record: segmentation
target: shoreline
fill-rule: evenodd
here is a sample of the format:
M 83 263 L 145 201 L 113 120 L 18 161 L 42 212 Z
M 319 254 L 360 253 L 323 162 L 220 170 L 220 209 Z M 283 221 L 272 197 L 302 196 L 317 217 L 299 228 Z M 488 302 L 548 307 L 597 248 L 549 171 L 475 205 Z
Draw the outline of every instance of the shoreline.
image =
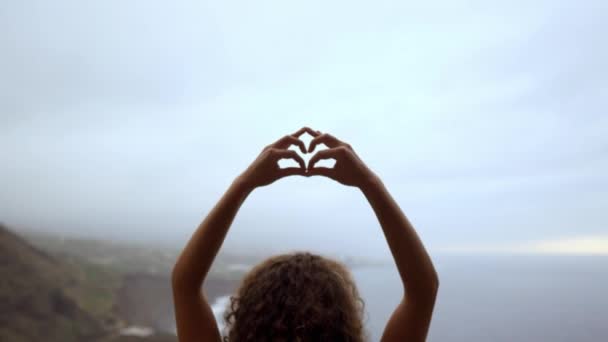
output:
M 121 330 L 129 329 L 126 334 L 145 335 L 149 336 L 158 333 L 165 333 L 176 334 L 172 292 L 169 276 L 143 273 L 125 275 L 122 286 L 117 290 L 117 306 L 114 311 L 127 323 Z M 224 325 L 223 314 L 230 301 L 230 296 L 234 293 L 239 282 L 235 279 L 227 279 L 216 277 L 205 280 L 203 290 L 210 304 L 221 332 Z

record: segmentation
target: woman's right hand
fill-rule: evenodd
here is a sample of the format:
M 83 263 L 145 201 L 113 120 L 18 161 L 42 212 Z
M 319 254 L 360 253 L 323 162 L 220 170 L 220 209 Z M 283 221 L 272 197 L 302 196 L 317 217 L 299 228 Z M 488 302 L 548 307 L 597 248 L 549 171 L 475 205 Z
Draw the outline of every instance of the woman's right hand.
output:
M 314 137 L 310 144 L 308 152 L 313 152 L 316 146 L 322 143 L 326 145 L 328 149 L 319 151 L 309 160 L 307 176 L 321 175 L 328 177 L 345 185 L 358 187 L 362 189 L 375 182 L 376 176 L 365 164 L 358 156 L 350 145 L 327 133 L 321 133 L 315 130 L 315 134 L 311 133 Z M 326 159 L 335 159 L 336 162 L 333 168 L 321 167 L 314 167 L 317 162 Z
M 288 176 L 297 175 L 306 176 L 306 166 L 304 160 L 300 157 L 296 151 L 287 149 L 293 145 L 298 146 L 302 153 L 306 153 L 306 148 L 304 142 L 299 139 L 300 135 L 306 132 L 310 134 L 317 134 L 312 129 L 305 127 L 292 134 L 284 136 L 275 142 L 265 147 L 259 155 L 249 167 L 241 175 L 239 179 L 246 187 L 252 190 L 259 187 L 268 185 L 281 178 Z M 282 159 L 294 159 L 301 167 L 295 167 L 279 168 L 278 161 Z

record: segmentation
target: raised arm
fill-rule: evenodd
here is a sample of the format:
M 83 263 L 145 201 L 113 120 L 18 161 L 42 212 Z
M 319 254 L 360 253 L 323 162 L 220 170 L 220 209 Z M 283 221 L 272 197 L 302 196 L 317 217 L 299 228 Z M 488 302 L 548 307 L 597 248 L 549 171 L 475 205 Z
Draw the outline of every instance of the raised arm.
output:
M 268 185 L 281 178 L 293 175 L 305 175 L 305 162 L 295 151 L 287 149 L 292 145 L 297 145 L 305 154 L 306 150 L 302 141 L 297 138 L 308 129 L 304 128 L 293 134 L 286 136 L 265 148 L 247 170 L 237 177 L 223 196 L 199 226 L 177 260 L 172 273 L 172 284 L 178 337 L 180 342 L 221 341 L 221 337 L 211 309 L 201 290 L 202 285 L 223 242 L 228 230 L 244 200 L 255 188 Z M 281 168 L 277 165 L 278 160 L 285 158 L 294 159 L 301 167 Z
M 316 137 L 311 141 L 309 152 L 313 151 L 318 144 L 324 143 L 329 149 L 319 151 L 310 159 L 307 175 L 321 175 L 329 177 L 343 184 L 358 187 L 364 194 L 377 216 L 394 259 L 404 287 L 403 297 L 388 322 L 381 341 L 406 341 L 410 342 L 425 341 L 431 320 L 439 283 L 437 274 L 431 260 L 413 227 L 381 181 L 361 160 L 356 154 L 351 146 L 328 134 L 321 134 L 317 132 Z M 334 168 L 314 167 L 315 163 L 323 159 L 336 159 Z

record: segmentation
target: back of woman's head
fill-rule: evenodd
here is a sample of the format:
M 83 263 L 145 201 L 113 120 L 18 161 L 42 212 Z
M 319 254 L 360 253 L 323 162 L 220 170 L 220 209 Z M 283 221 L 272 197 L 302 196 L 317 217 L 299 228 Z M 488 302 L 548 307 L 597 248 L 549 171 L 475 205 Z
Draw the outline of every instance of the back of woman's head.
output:
M 326 258 L 308 253 L 296 253 L 272 257 L 255 267 L 246 275 L 230 306 L 225 315 L 228 332 L 226 340 L 231 342 L 266 341 L 298 341 L 305 342 L 312 341 L 359 342 L 364 340 L 364 331 L 362 323 L 363 304 L 350 274 L 342 264 Z

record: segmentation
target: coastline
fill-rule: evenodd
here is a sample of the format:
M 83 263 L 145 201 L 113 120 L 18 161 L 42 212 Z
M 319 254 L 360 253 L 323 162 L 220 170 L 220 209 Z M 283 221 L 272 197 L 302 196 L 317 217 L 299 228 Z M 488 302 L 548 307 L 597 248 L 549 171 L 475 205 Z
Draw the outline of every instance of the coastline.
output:
M 157 333 L 167 333 L 176 334 L 171 284 L 170 286 L 170 276 L 144 273 L 136 273 L 125 276 L 123 284 L 117 293 L 117 304 L 116 311 L 128 324 L 122 328 L 121 332 L 131 336 L 147 337 Z M 211 277 L 204 283 L 203 290 L 210 304 L 221 332 L 223 328 L 223 314 L 230 301 L 230 297 L 238 285 L 238 279 L 226 279 L 218 277 Z

